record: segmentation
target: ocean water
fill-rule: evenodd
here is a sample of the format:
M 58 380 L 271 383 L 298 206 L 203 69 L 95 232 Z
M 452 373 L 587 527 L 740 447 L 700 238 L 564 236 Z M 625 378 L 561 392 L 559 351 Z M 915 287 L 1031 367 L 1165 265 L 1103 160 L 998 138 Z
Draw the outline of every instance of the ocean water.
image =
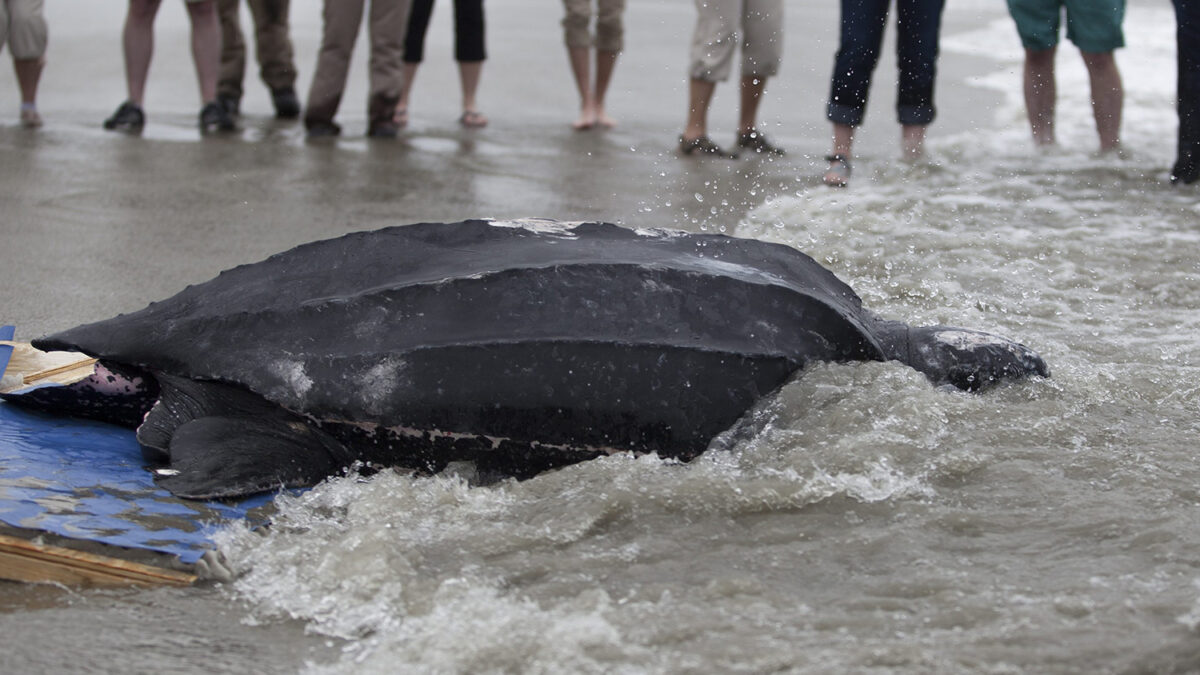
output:
M 220 551 L 239 577 L 216 590 L 238 622 L 263 627 L 297 627 L 322 647 L 303 666 L 309 673 L 710 673 L 1159 673 L 1200 671 L 1200 377 L 1200 191 L 1167 187 L 1165 174 L 1174 154 L 1174 33 L 1169 6 L 1131 6 L 1125 29 L 1137 52 L 1120 58 L 1126 89 L 1123 156 L 1098 156 L 1083 67 L 1071 46 L 1059 54 L 1059 148 L 1041 155 L 1032 149 L 1020 97 L 1020 54 L 1006 19 L 943 40 L 943 60 L 968 54 L 996 59 L 1003 67 L 972 84 L 1004 95 L 992 126 L 934 139 L 926 162 L 900 165 L 885 149 L 863 149 L 849 190 L 806 189 L 769 199 L 729 232 L 793 244 L 838 273 L 879 314 L 912 322 L 959 325 L 1009 335 L 1042 352 L 1053 377 L 1007 385 L 979 396 L 937 389 L 903 365 L 816 365 L 753 411 L 756 432 L 685 465 L 650 457 L 612 456 L 522 481 L 474 488 L 468 468 L 429 478 L 390 473 L 332 480 L 300 496 L 280 497 L 274 525 L 264 533 L 236 527 L 220 535 Z

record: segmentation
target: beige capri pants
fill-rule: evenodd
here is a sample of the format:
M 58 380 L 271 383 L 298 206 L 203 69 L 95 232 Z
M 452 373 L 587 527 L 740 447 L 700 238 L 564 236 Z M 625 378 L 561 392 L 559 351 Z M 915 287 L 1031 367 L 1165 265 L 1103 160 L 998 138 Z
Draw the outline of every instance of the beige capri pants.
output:
M 0 50 L 7 40 L 12 57 L 18 60 L 29 60 L 42 58 L 46 52 L 48 31 L 43 12 L 43 0 L 0 0 Z
M 623 23 L 622 18 L 626 0 L 563 0 L 566 14 L 562 22 L 566 46 L 573 48 L 588 48 L 594 46 L 597 50 L 619 52 L 623 49 Z M 588 28 L 591 21 L 593 1 L 596 5 L 596 27 L 594 40 Z
M 698 14 L 691 50 L 690 77 L 708 82 L 726 81 L 730 75 L 734 52 L 741 38 L 741 76 L 771 77 L 777 74 L 781 60 L 783 45 L 783 0 L 695 0 Z

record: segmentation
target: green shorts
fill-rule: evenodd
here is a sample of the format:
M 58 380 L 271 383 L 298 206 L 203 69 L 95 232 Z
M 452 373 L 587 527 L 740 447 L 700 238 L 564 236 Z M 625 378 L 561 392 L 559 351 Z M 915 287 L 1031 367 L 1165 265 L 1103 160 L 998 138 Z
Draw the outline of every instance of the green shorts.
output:
M 1007 0 L 1010 13 L 1015 21 L 1023 45 L 1027 50 L 1039 51 L 1049 49 L 1057 45 L 1062 12 L 1065 6 L 1067 17 L 1067 36 L 1081 51 L 1089 53 L 1107 53 L 1125 45 L 1121 26 L 1125 9 L 1125 0 Z

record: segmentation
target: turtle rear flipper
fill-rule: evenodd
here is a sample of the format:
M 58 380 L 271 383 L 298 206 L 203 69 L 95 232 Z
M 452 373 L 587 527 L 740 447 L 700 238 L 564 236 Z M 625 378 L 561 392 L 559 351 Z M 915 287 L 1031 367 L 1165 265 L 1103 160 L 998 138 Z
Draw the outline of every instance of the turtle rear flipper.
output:
M 179 497 L 200 499 L 237 497 L 280 488 L 310 486 L 348 465 L 351 460 L 350 453 L 341 443 L 303 418 L 250 392 L 226 384 L 165 376 L 159 378 L 162 391 L 160 399 L 137 432 L 147 460 L 164 465 L 154 471 L 156 483 Z

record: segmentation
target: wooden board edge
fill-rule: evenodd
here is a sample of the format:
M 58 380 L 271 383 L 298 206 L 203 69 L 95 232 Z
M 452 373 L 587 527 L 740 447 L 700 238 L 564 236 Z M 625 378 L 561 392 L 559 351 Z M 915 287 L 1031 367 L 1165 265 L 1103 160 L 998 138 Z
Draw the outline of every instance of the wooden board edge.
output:
M 44 352 L 34 347 L 29 343 L 9 340 L 0 340 L 0 346 L 12 348 L 9 359 L 0 375 L 0 379 L 9 382 L 7 386 L 0 385 L 0 393 L 10 393 L 31 385 L 52 383 L 57 384 L 71 384 L 89 376 L 94 370 L 96 359 L 77 352 Z
M 197 576 L 183 571 L 168 569 L 0 534 L 0 578 L 16 581 L 38 583 L 59 583 L 67 585 L 102 586 L 153 585 L 190 586 L 197 580 Z

